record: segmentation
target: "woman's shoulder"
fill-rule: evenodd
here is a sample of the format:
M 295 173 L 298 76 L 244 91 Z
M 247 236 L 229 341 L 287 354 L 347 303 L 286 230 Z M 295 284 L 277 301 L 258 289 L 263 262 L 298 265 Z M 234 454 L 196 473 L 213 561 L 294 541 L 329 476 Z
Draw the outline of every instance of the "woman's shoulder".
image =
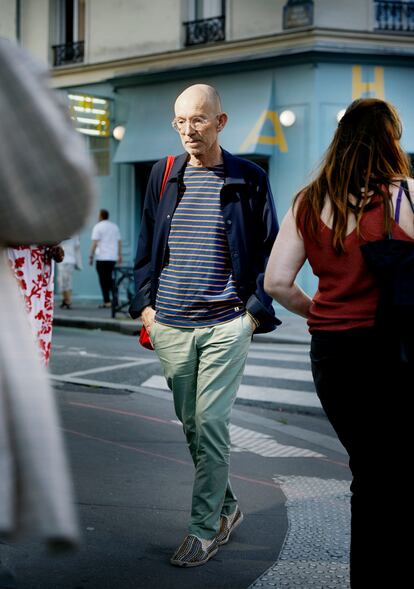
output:
M 303 209 L 306 202 L 307 192 L 306 188 L 302 188 L 295 196 L 293 199 L 291 207 L 290 206 L 293 216 L 296 218 L 298 214 L 299 213 L 303 212 Z

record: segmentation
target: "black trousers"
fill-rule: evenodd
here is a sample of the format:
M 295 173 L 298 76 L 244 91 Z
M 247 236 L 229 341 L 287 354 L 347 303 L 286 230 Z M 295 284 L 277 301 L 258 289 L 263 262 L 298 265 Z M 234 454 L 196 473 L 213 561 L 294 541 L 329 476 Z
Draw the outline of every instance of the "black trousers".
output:
M 409 425 L 408 396 L 413 390 L 413 366 L 394 360 L 389 360 L 389 346 L 378 335 L 374 329 L 355 329 L 341 332 L 317 332 L 312 335 L 311 350 L 312 371 L 317 392 L 323 407 L 340 440 L 348 452 L 350 469 L 352 473 L 351 496 L 351 542 L 350 569 L 352 589 L 390 587 L 404 587 L 398 583 L 397 578 L 404 579 L 409 561 L 403 558 L 404 548 L 399 527 L 403 524 L 412 502 L 412 497 L 407 503 L 407 486 L 404 482 L 404 471 L 400 466 L 406 452 L 407 468 L 411 460 L 407 450 L 406 436 Z
M 113 287 L 113 279 L 112 275 L 116 262 L 114 261 L 96 261 L 96 268 L 98 275 L 104 303 L 109 303 L 111 299 L 110 295 L 112 295 Z

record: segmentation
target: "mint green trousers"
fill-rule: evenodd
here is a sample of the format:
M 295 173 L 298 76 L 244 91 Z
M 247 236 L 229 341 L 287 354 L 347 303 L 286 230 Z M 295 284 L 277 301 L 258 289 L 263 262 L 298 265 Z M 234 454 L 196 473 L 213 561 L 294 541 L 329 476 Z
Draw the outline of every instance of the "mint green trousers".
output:
M 204 539 L 211 539 L 219 532 L 221 513 L 230 514 L 235 510 L 237 500 L 229 481 L 230 436 L 229 429 L 231 410 L 240 384 L 253 330 L 253 323 L 246 314 L 228 322 L 205 328 L 182 328 L 170 327 L 157 322 L 151 327 L 151 340 L 158 355 L 169 387 L 173 393 L 175 412 L 183 427 L 195 468 L 190 526 L 188 532 Z

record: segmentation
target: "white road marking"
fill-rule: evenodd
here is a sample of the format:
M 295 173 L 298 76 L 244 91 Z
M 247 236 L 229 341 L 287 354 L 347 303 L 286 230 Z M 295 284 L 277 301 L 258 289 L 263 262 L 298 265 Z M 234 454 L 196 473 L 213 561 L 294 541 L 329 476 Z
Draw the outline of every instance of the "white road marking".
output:
M 308 345 L 287 344 L 269 343 L 257 343 L 253 342 L 250 347 L 250 350 L 259 350 L 268 351 L 273 349 L 282 352 L 288 352 L 293 354 L 298 353 L 309 353 L 310 348 L 310 344 Z
M 236 447 L 238 451 L 247 451 L 265 457 L 292 458 L 319 458 L 324 457 L 324 455 L 310 450 L 293 446 L 284 445 L 276 441 L 272 436 L 230 424 L 231 444 Z
M 310 370 L 306 370 L 273 366 L 254 365 L 247 363 L 244 370 L 244 375 L 262 377 L 267 377 L 277 379 L 281 379 L 294 380 L 304 382 L 313 382 L 312 374 Z
M 121 356 L 105 355 L 97 353 L 93 353 L 84 351 L 58 351 L 53 353 L 54 356 L 68 356 L 77 357 L 81 356 L 83 358 L 91 358 L 107 360 L 137 361 L 140 359 L 138 355 L 136 356 Z M 151 363 L 154 360 L 150 360 Z
M 255 425 L 265 428 L 266 430 L 275 431 L 285 436 L 290 436 L 302 440 L 307 443 L 322 447 L 330 451 L 333 451 L 347 457 L 349 457 L 345 449 L 336 437 L 330 435 L 322 434 L 318 432 L 304 429 L 300 427 L 291 425 L 287 423 L 281 422 L 272 418 L 271 419 L 235 408 L 232 409 L 232 414 L 237 421 L 246 423 L 250 426 Z
M 248 359 L 253 358 L 271 360 L 277 360 L 295 362 L 305 362 L 309 363 L 309 354 L 295 354 L 287 353 L 270 352 L 254 351 L 250 351 L 248 355 Z
M 289 405 L 296 405 L 308 407 L 321 407 L 319 400 L 316 393 L 308 392 L 303 392 L 294 390 L 247 385 L 243 385 L 239 386 L 238 397 L 244 399 L 283 403 Z M 153 388 L 163 390 L 169 390 L 165 380 L 163 376 L 154 375 L 141 384 L 142 387 Z
M 284 445 L 278 442 L 272 436 L 252 430 L 231 424 L 230 426 L 231 448 L 231 452 L 243 452 L 247 451 L 263 457 L 282 458 L 323 458 L 325 455 L 306 449 L 293 446 Z M 172 423 L 182 427 L 181 421 L 176 420 L 171 420 Z
M 69 377 L 80 376 L 88 374 L 93 374 L 98 373 L 107 372 L 119 369 L 128 368 L 145 364 L 149 363 L 147 359 L 141 358 L 143 359 L 138 359 L 132 362 L 130 362 L 114 365 L 102 367 L 98 367 L 90 369 L 74 372 L 64 374 L 63 377 Z M 152 361 L 157 363 L 157 360 Z

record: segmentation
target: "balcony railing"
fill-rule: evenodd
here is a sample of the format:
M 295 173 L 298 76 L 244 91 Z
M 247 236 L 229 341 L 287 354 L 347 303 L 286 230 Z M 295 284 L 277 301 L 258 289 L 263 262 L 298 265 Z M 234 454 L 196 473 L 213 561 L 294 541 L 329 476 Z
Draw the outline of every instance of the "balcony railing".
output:
M 70 64 L 84 62 L 84 41 L 79 41 L 77 42 L 72 42 L 64 44 L 56 45 L 52 46 L 54 59 L 53 60 L 53 65 L 58 66 Z
M 219 16 L 212 18 L 195 20 L 183 23 L 186 28 L 186 32 L 185 45 L 187 46 L 210 43 L 225 40 L 225 16 Z
M 407 32 L 414 33 L 414 1 L 375 1 L 376 30 L 388 31 Z

